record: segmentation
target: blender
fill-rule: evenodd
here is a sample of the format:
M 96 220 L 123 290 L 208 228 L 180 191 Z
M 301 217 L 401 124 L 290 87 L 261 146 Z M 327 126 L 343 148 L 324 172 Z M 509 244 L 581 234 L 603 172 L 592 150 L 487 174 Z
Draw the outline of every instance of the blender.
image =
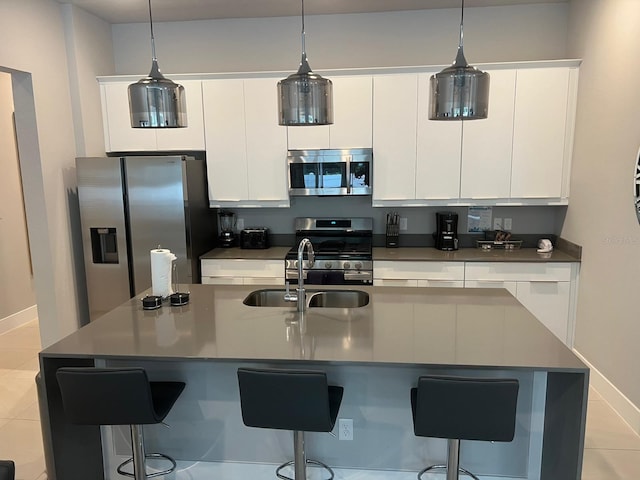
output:
M 235 246 L 236 242 L 236 232 L 235 234 L 236 221 L 235 214 L 230 211 L 225 211 L 223 210 L 219 212 L 220 227 L 219 244 L 222 247 L 231 247 Z

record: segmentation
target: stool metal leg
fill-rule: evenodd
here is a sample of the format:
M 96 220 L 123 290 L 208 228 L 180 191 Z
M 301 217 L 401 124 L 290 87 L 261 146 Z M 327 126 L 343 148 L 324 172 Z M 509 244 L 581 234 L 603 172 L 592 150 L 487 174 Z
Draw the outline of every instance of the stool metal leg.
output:
M 147 480 L 146 469 L 144 441 L 142 426 L 140 425 L 130 425 L 131 433 L 133 457 L 134 477 L 137 480 Z
M 132 446 L 132 457 L 119 465 L 117 468 L 118 473 L 125 476 L 132 477 L 136 480 L 146 480 L 157 476 L 169 474 L 174 471 L 177 465 L 174 459 L 166 455 L 158 453 L 152 453 L 148 454 L 145 452 L 143 430 L 143 425 L 131 425 L 130 427 Z M 165 470 L 149 474 L 146 470 L 146 458 L 164 459 L 168 461 L 173 465 Z M 133 463 L 133 473 L 125 471 L 124 467 L 130 463 Z
M 283 480 L 306 480 L 306 468 L 307 464 L 316 465 L 325 469 L 329 472 L 330 476 L 327 480 L 333 480 L 334 476 L 334 472 L 330 467 L 323 463 L 315 460 L 306 459 L 306 453 L 304 447 L 304 431 L 294 431 L 294 460 L 285 463 L 278 467 L 276 471 L 277 477 Z M 280 473 L 282 469 L 289 466 L 294 466 L 294 478 L 286 476 Z
M 300 431 L 294 431 L 294 480 L 306 480 L 306 462 L 307 462 L 305 449 L 304 446 L 304 432 Z
M 432 465 L 427 467 L 418 473 L 418 479 L 422 480 L 422 475 L 428 471 L 435 470 L 446 470 L 446 480 L 459 480 L 459 472 L 469 476 L 475 480 L 480 480 L 477 476 L 465 469 L 459 467 L 460 440 L 452 439 L 448 439 L 447 465 Z
M 447 460 L 447 471 L 446 480 L 459 480 L 459 464 L 460 444 L 460 440 L 454 440 L 448 439 Z

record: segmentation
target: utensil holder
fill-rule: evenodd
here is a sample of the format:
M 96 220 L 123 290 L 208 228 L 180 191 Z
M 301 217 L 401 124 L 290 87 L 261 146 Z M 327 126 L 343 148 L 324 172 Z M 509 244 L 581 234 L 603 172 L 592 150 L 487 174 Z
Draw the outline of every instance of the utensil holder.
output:
M 387 224 L 386 227 L 386 239 L 385 246 L 388 248 L 395 248 L 399 247 L 399 225 L 395 224 Z

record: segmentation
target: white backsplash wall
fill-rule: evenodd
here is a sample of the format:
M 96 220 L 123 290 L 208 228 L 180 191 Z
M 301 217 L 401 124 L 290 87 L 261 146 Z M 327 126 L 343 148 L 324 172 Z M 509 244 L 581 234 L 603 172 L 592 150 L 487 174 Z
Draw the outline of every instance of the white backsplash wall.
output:
M 400 232 L 406 234 L 430 234 L 436 230 L 435 213 L 439 211 L 453 211 L 459 214 L 459 233 L 467 233 L 467 207 L 433 207 L 377 208 L 371 207 L 371 196 L 355 197 L 291 197 L 291 207 L 287 209 L 265 208 L 245 208 L 232 210 L 236 213 L 238 219 L 243 219 L 245 227 L 263 226 L 268 227 L 273 234 L 289 234 L 294 232 L 294 218 L 299 217 L 372 217 L 374 221 L 374 234 L 385 234 L 386 214 L 393 211 L 398 212 L 401 218 L 407 218 L 407 230 Z M 565 206 L 529 206 L 505 207 L 493 207 L 493 217 L 512 218 L 512 232 L 522 234 L 560 234 L 566 210 Z

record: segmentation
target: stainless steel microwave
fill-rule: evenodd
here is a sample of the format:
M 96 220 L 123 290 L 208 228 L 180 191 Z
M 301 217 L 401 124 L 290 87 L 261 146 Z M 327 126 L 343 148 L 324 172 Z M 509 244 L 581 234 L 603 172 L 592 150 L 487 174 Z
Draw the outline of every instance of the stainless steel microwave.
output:
M 289 150 L 288 155 L 289 183 L 289 196 L 329 196 L 352 195 L 372 195 L 372 149 L 368 148 L 353 149 Z

